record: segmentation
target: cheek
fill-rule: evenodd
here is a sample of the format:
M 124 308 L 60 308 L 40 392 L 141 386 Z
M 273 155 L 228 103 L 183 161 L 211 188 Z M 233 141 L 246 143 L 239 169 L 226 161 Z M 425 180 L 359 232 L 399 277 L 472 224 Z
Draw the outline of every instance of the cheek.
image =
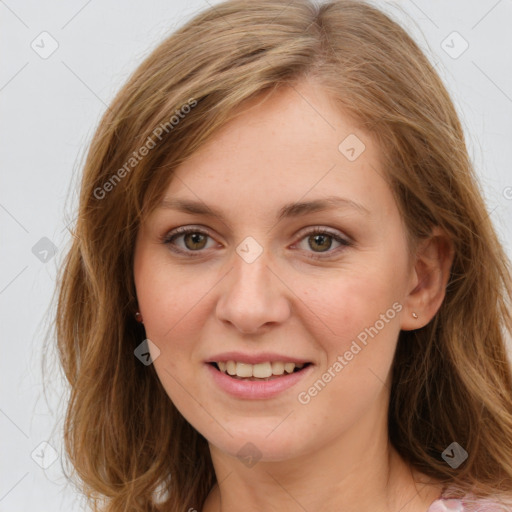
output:
M 198 417 L 202 423 L 209 419 L 201 416 L 201 411 L 191 407 L 191 395 L 199 396 L 195 381 L 197 377 L 191 366 L 193 364 L 197 365 L 198 356 L 197 352 L 199 335 L 205 318 L 207 305 L 207 293 L 214 283 L 205 274 L 204 279 L 197 276 L 192 278 L 190 274 L 181 272 L 148 252 L 147 257 L 141 259 L 136 270 L 137 297 L 144 320 L 144 325 L 147 338 L 159 348 L 157 358 L 152 354 L 154 368 L 169 398 L 188 421 L 197 422 Z
M 209 270 L 191 272 L 189 268 L 182 271 L 166 262 L 148 260 L 140 268 L 139 280 L 140 286 L 136 289 L 143 316 L 146 335 L 158 348 L 158 357 L 153 358 L 156 372 L 169 397 L 183 414 L 191 410 L 190 395 L 199 396 L 197 371 L 204 354 L 204 348 L 200 342 L 207 334 L 205 326 L 212 314 L 212 304 L 211 295 L 220 278 Z
M 172 271 L 161 257 L 157 257 L 156 251 L 151 251 L 145 247 L 140 249 L 136 254 L 134 265 L 134 274 L 138 304 L 144 320 L 144 326 L 147 338 L 157 346 L 160 352 L 159 357 L 155 359 L 155 368 L 159 367 L 163 361 L 171 361 L 175 359 L 166 357 L 169 349 L 176 348 L 176 344 L 171 345 L 165 341 L 172 338 L 178 340 L 183 339 L 179 331 L 185 329 L 190 325 L 187 321 L 187 311 L 191 310 L 195 298 L 191 292 L 194 288 L 191 283 L 189 287 L 176 270 Z
M 347 350 L 353 340 L 361 334 L 360 339 L 364 341 L 365 328 L 369 328 L 375 324 L 379 331 L 392 330 L 395 335 L 398 331 L 398 314 L 401 309 L 399 287 L 390 279 L 382 279 L 382 272 L 366 269 L 341 276 L 338 280 L 327 281 L 304 293 L 306 303 L 311 310 L 316 312 L 318 317 L 324 325 L 328 344 L 330 350 Z
M 379 279 L 379 272 L 364 271 L 345 275 L 335 283 L 317 284 L 304 294 L 308 307 L 317 313 L 320 321 L 308 326 L 324 356 L 317 373 L 298 390 L 301 394 L 297 397 L 300 409 L 308 412 L 308 421 L 323 424 L 325 436 L 329 430 L 333 436 L 341 428 L 347 428 L 370 409 L 372 403 L 380 400 L 392 363 L 400 326 L 399 318 L 402 308 L 395 288 L 390 281 Z M 335 421 L 330 417 L 333 410 L 339 415 Z
M 353 266 L 338 279 L 316 285 L 305 294 L 308 305 L 322 321 L 318 323 L 315 338 L 326 356 L 322 360 L 318 375 L 302 389 L 301 403 L 312 400 L 308 407 L 320 416 L 330 410 L 340 410 L 347 414 L 347 421 L 363 413 L 382 391 L 391 367 L 400 328 L 400 313 L 402 309 L 399 278 L 394 269 L 396 265 L 392 258 L 382 258 L 382 253 L 379 257 L 368 258 L 364 265 Z
M 204 278 L 192 277 L 189 271 L 182 272 L 165 257 L 165 252 L 152 248 L 142 247 L 136 255 L 134 267 L 134 273 L 138 302 L 143 316 L 146 333 L 160 343 L 164 343 L 168 337 L 175 337 L 176 329 L 185 327 L 191 323 L 187 318 L 188 313 L 193 314 L 194 307 L 198 305 L 209 287 L 209 278 L 205 274 Z

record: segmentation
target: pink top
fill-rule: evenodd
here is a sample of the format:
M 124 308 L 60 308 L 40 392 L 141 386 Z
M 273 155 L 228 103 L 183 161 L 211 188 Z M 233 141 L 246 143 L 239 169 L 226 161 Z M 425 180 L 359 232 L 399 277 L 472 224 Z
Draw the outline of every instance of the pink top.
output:
M 503 512 L 512 511 L 512 508 L 500 503 L 500 502 L 489 499 L 475 500 L 467 504 L 465 498 L 457 499 L 439 498 L 431 504 L 427 512 Z

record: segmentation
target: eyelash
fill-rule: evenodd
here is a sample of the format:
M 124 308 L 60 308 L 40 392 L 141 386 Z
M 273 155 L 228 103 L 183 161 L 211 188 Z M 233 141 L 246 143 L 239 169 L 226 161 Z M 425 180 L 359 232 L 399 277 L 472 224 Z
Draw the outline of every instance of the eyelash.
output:
M 162 244 L 169 245 L 171 250 L 176 253 L 186 255 L 190 257 L 200 257 L 203 250 L 193 251 L 180 249 L 172 243 L 181 236 L 191 233 L 198 233 L 212 238 L 209 233 L 201 229 L 192 227 L 181 227 L 176 229 L 162 238 Z M 350 247 L 354 244 L 346 239 L 341 237 L 337 234 L 318 226 L 304 233 L 300 241 L 301 241 L 308 236 L 315 234 L 326 235 L 334 239 L 335 241 L 340 243 L 342 247 Z M 328 256 L 323 256 L 322 253 L 311 253 L 310 258 L 318 260 L 330 257 Z M 330 250 L 325 252 L 325 254 L 331 255 L 336 250 Z

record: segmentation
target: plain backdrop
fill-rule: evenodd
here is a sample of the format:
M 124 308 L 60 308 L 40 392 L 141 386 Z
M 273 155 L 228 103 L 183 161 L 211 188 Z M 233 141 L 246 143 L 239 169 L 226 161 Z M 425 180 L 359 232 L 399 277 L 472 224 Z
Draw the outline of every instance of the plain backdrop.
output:
M 74 219 L 77 183 L 87 146 L 106 106 L 134 69 L 160 41 L 197 12 L 219 2 L 210 0 L 153 0 L 147 1 L 81 0 L 0 0 L 0 46 L 3 50 L 0 71 L 0 140 L 1 182 L 0 193 L 1 259 L 0 271 L 1 355 L 0 443 L 1 447 L 0 512 L 82 511 L 81 499 L 66 482 L 62 467 L 63 450 L 60 429 L 65 396 L 58 382 L 44 395 L 41 367 L 42 345 L 45 336 L 57 269 L 71 237 L 66 228 Z M 405 0 L 375 3 L 398 19 L 419 43 L 438 70 L 452 96 L 464 127 L 468 147 L 478 172 L 490 214 L 508 253 L 512 257 L 512 172 L 512 0 Z M 51 373 L 58 379 L 58 368 Z

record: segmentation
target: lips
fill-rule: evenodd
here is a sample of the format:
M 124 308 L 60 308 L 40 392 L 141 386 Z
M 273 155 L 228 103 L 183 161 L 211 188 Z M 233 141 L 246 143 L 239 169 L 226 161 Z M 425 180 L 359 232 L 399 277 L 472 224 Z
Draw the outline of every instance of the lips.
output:
M 266 352 L 255 354 L 250 354 L 233 351 L 216 354 L 212 356 L 204 362 L 211 363 L 215 363 L 232 361 L 254 365 L 259 363 L 270 362 L 270 363 L 277 362 L 301 364 L 311 363 L 311 360 L 294 356 L 290 356 L 282 354 Z
M 295 386 L 313 372 L 315 365 L 312 363 L 305 363 L 300 369 L 294 365 L 294 370 L 291 374 L 285 372 L 281 375 L 273 375 L 263 378 L 253 377 L 240 377 L 237 375 L 230 375 L 226 372 L 219 370 L 218 363 L 212 362 L 208 362 L 205 366 L 214 386 L 222 391 L 235 398 L 246 400 L 266 400 L 276 397 L 287 390 Z M 258 366 L 258 362 L 253 366 Z

